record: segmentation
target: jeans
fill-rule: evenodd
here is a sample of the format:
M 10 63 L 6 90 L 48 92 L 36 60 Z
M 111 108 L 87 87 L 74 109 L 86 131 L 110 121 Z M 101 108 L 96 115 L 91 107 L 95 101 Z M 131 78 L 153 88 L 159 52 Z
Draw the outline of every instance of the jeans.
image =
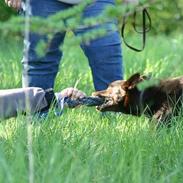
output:
M 105 36 L 96 39 L 92 41 L 88 44 L 81 43 L 81 47 L 85 54 L 88 59 L 89 63 L 92 73 L 95 90 L 102 90 L 107 88 L 108 84 L 115 80 L 119 80 L 122 79 L 123 67 L 122 60 L 121 41 L 120 37 L 119 32 L 111 32 Z M 60 44 L 62 44 L 65 36 L 65 32 L 61 32 L 56 34 L 55 34 L 47 51 L 43 57 L 39 57 L 36 51 L 36 47 L 38 43 L 41 39 L 45 39 L 45 37 L 37 34 L 30 33 L 28 56 L 28 61 L 24 57 L 22 61 L 23 67 L 23 87 L 40 87 L 44 89 L 50 88 L 54 88 L 54 81 L 58 71 L 61 58 L 62 58 L 62 52 L 59 48 Z M 48 17 L 49 16 L 72 7 L 73 5 L 68 4 L 60 2 L 56 0 L 30 0 L 32 13 L 32 16 Z M 105 7 L 109 5 L 114 6 L 114 0 L 98 0 L 84 10 L 83 15 L 84 18 L 99 15 Z M 76 36 L 96 28 L 96 27 L 87 27 L 89 28 L 79 28 L 76 30 L 74 32 Z M 110 31 L 111 25 L 116 23 L 115 21 L 113 22 L 109 22 L 104 25 L 98 25 L 97 28 L 101 26 L 105 26 L 106 29 Z

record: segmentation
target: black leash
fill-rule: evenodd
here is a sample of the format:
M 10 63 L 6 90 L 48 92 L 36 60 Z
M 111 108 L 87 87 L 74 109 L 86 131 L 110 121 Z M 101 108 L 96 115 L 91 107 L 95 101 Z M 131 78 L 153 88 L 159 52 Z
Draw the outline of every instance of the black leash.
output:
M 125 38 L 125 29 L 127 22 L 127 20 L 128 16 L 124 16 L 123 21 L 122 27 L 121 30 L 121 35 L 125 44 L 126 44 L 126 46 L 133 50 L 137 52 L 140 52 L 144 50 L 146 43 L 146 33 L 149 32 L 152 26 L 152 23 L 150 15 L 146 8 L 143 8 L 142 13 L 142 31 L 138 30 L 137 27 L 136 21 L 137 11 L 134 12 L 133 16 L 133 20 L 132 25 L 134 29 L 137 33 L 142 34 L 142 48 L 136 48 L 127 43 L 126 39 Z M 146 23 L 147 21 L 145 20 L 148 20 L 149 24 L 147 26 Z

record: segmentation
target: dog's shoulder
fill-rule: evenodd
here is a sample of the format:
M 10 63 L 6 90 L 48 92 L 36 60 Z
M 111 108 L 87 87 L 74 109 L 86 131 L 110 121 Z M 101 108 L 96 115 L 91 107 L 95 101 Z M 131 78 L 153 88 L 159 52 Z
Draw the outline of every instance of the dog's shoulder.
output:
M 157 102 L 155 103 L 160 103 L 168 98 L 166 97 L 169 96 L 174 96 L 176 95 L 177 97 L 183 94 L 183 76 L 174 78 L 166 79 L 161 80 L 154 85 L 148 87 L 144 89 L 143 94 L 144 101 L 150 101 L 148 100 L 155 101 Z
M 161 80 L 159 86 L 160 90 L 166 93 L 167 94 L 169 94 L 174 93 L 174 94 L 180 91 L 181 90 L 183 90 L 183 76 L 179 76 L 181 77 L 170 78 L 170 79 Z

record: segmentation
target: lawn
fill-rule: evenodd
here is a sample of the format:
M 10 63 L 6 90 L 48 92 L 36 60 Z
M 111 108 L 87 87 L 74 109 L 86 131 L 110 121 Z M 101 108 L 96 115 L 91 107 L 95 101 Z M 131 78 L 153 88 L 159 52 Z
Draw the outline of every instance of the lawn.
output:
M 102 115 L 93 108 L 82 107 L 75 109 L 66 109 L 61 117 L 55 117 L 52 111 L 45 121 L 33 119 L 32 130 L 32 140 L 34 170 L 34 183 L 96 183 L 100 182 L 127 183 L 140 183 L 153 182 L 178 183 L 183 182 L 183 119 L 181 116 L 172 119 L 173 125 L 168 129 L 164 127 L 158 130 L 155 129 L 153 123 L 143 116 L 139 118 L 128 115 L 109 113 L 111 114 Z M 123 54 L 124 52 L 125 78 L 136 72 L 147 73 L 152 72 L 154 78 L 162 78 L 178 76 L 183 74 L 183 36 L 178 36 L 167 37 L 163 35 L 149 37 L 146 49 L 141 53 L 137 53 L 130 50 L 124 46 Z M 27 140 L 27 118 L 23 116 L 17 116 L 19 117 L 0 122 L 0 183 L 25 183 L 29 181 L 29 170 Z M 88 65 L 87 60 L 78 46 L 67 46 L 67 40 L 64 49 L 64 57 L 57 78 L 55 85 L 55 90 L 58 91 L 68 86 L 72 86 L 79 80 L 78 88 L 84 91 L 89 95 L 94 91 L 91 74 Z M 12 88 L 21 86 L 21 65 L 22 47 L 19 40 L 7 41 L 1 39 L 0 50 L 0 84 L 1 88 Z

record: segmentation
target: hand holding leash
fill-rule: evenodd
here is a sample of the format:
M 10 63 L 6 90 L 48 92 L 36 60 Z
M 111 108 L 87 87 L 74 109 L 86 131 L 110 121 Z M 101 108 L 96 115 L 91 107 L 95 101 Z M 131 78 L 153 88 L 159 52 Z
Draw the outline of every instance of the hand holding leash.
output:
M 13 8 L 17 10 L 19 10 L 21 7 L 22 0 L 5 0 L 5 2 L 8 6 Z

